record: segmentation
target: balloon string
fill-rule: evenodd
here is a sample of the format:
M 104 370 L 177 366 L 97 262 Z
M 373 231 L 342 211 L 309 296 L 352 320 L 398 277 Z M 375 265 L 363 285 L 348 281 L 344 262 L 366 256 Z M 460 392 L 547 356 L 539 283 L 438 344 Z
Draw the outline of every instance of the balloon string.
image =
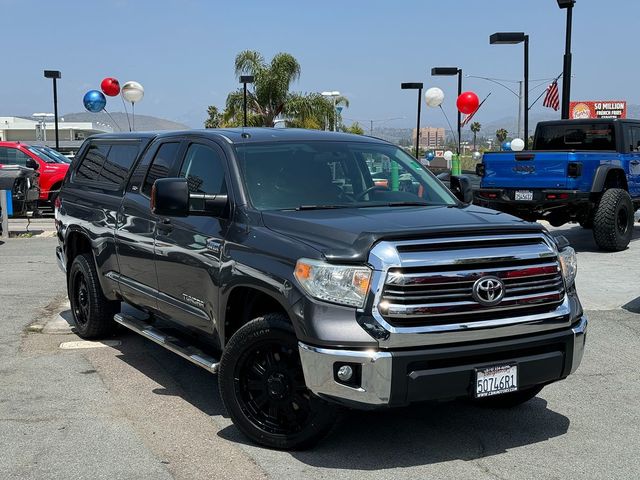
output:
M 134 102 L 130 102 L 132 103 L 132 119 L 133 131 L 135 131 L 135 104 Z
M 109 117 L 112 121 L 117 127 L 119 131 L 123 131 L 122 130 L 118 124 L 112 116 L 106 109 L 107 108 L 103 108 L 103 110 Z
M 456 139 L 456 137 L 455 132 L 452 127 L 450 122 L 444 110 L 441 105 L 439 107 L 441 110 L 449 126 L 450 131 L 451 131 L 454 138 L 455 141 Z M 457 143 L 456 141 L 456 144 L 459 144 L 459 139 Z
M 129 119 L 129 116 L 125 101 L 123 97 L 121 95 L 121 98 L 125 111 L 129 127 L 129 131 L 132 132 L 131 123 Z

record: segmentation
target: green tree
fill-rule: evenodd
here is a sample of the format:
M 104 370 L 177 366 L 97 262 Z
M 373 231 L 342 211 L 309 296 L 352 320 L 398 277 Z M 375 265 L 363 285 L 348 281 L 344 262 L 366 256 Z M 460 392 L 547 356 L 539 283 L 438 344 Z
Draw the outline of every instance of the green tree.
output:
M 495 133 L 499 146 L 499 148 L 506 139 L 508 135 L 507 129 L 501 128 L 495 131 L 497 132 Z
M 475 152 L 476 148 L 476 140 L 478 132 L 481 130 L 481 124 L 478 122 L 475 122 L 471 123 L 470 128 L 473 133 L 473 149 Z
M 209 117 L 204 123 L 204 128 L 221 128 L 223 120 L 223 115 L 219 111 L 217 107 L 212 105 L 213 106 L 209 106 L 207 110 Z
M 343 125 L 341 126 L 340 130 L 344 132 L 353 134 L 362 135 L 364 134 L 364 130 L 360 125 L 358 122 L 354 122 L 348 127 L 347 127 Z
M 272 127 L 276 118 L 284 118 L 288 126 L 295 127 L 323 129 L 335 125 L 339 118 L 334 108 L 333 99 L 326 98 L 317 93 L 304 94 L 289 91 L 291 84 L 300 78 L 301 70 L 300 63 L 289 53 L 277 53 L 268 64 L 259 52 L 246 50 L 239 53 L 235 60 L 235 75 L 254 75 L 254 81 L 247 93 L 247 125 Z M 228 95 L 222 124 L 226 126 L 242 125 L 243 117 L 243 91 L 240 89 Z M 337 105 L 348 106 L 348 99 L 339 96 L 336 100 Z

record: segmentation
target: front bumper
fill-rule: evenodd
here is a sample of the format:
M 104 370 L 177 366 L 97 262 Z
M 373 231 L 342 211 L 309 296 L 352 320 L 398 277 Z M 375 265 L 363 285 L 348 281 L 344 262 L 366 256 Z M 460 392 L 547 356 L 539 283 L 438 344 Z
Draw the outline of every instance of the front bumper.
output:
M 474 383 L 474 373 L 476 368 L 515 362 L 519 368 L 519 388 L 550 383 L 564 378 L 575 371 L 581 362 L 586 341 L 587 318 L 583 315 L 570 329 L 539 335 L 506 339 L 460 346 L 446 346 L 413 350 L 382 351 L 378 350 L 357 351 L 321 348 L 299 343 L 299 349 L 307 387 L 316 394 L 339 402 L 361 407 L 390 406 L 399 406 L 418 401 L 471 397 Z M 352 366 L 356 377 L 347 385 L 337 378 L 338 367 L 345 364 Z

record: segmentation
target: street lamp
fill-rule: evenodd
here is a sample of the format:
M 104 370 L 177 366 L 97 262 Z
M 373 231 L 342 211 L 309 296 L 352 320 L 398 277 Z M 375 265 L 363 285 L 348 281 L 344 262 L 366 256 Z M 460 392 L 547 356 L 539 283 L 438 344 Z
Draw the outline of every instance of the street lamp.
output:
M 570 90 L 571 76 L 571 65 L 572 61 L 571 48 L 572 18 L 572 11 L 575 4 L 575 0 L 557 0 L 559 8 L 567 10 L 566 23 L 566 31 L 565 50 L 563 68 L 562 102 L 561 119 L 569 119 Z
M 423 84 L 422 82 L 416 82 L 412 83 L 401 83 L 401 89 L 418 89 L 418 96 L 417 119 L 416 135 L 415 146 L 415 157 L 418 158 L 419 152 L 420 123 L 421 103 Z
M 462 69 L 455 67 L 435 67 L 431 69 L 431 76 L 451 76 L 458 75 L 458 98 L 462 92 Z M 457 154 L 460 155 L 461 141 L 461 113 L 458 109 L 457 116 L 457 131 L 458 141 Z
M 247 128 L 247 83 L 254 83 L 254 76 L 250 75 L 244 75 L 240 77 L 240 81 L 243 85 L 243 126 Z
M 333 131 L 337 131 L 337 119 L 336 100 L 339 95 L 340 97 L 340 92 L 338 91 L 323 91 L 320 95 L 327 97 L 332 97 L 333 99 L 333 108 L 335 119 Z
M 515 44 L 524 43 L 524 136 L 525 150 L 528 149 L 528 140 L 529 100 L 528 96 L 529 92 L 529 36 L 523 32 L 500 32 L 490 35 L 490 44 Z
M 57 79 L 61 79 L 61 72 L 56 70 L 44 70 L 44 77 L 53 79 L 53 95 L 54 105 L 55 127 L 55 132 L 56 150 L 59 150 L 59 139 L 58 120 L 57 97 Z

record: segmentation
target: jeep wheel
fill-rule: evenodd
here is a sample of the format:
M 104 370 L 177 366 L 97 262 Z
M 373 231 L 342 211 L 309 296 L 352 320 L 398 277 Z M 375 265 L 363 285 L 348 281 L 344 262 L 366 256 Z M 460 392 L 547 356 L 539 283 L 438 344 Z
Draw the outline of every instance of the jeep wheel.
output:
M 116 324 L 113 319 L 114 315 L 119 311 L 120 302 L 107 300 L 102 291 L 91 254 L 83 254 L 75 257 L 69 270 L 68 283 L 68 293 L 77 334 L 81 337 L 87 339 L 105 336 L 112 332 Z
M 601 249 L 611 251 L 620 251 L 625 249 L 628 245 L 631 239 L 633 231 L 633 223 L 634 219 L 632 202 L 628 192 L 622 189 L 614 188 L 604 192 L 601 198 L 595 213 L 593 224 L 593 232 L 594 238 L 597 244 Z
M 241 432 L 257 443 L 271 448 L 284 449 L 304 449 L 312 446 L 328 433 L 336 420 L 337 407 L 312 394 L 305 385 L 295 334 L 284 316 L 279 314 L 270 314 L 251 321 L 238 330 L 233 336 L 226 347 L 220 363 L 219 384 L 221 398 L 233 422 Z
M 475 399 L 472 402 L 477 405 L 488 408 L 512 408 L 520 405 L 532 399 L 544 388 L 543 384 L 538 386 L 532 387 L 518 391 L 497 395 Z

